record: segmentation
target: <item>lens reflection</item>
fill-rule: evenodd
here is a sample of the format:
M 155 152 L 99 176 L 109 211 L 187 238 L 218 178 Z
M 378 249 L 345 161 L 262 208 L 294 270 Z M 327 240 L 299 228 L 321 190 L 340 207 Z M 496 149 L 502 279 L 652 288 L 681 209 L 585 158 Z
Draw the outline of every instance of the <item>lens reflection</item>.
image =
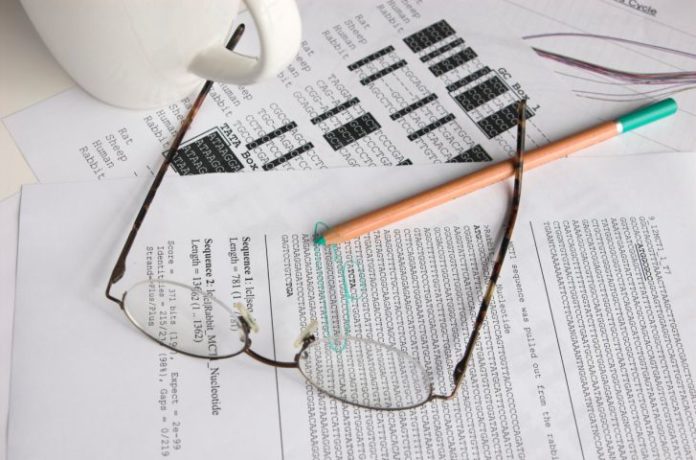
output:
M 323 391 L 334 397 L 359 406 L 382 409 L 402 409 L 417 406 L 427 401 L 431 395 L 432 387 L 429 377 L 418 361 L 398 349 L 367 339 L 348 337 L 338 337 L 333 339 L 340 343 L 345 341 L 345 348 L 341 351 L 337 351 L 331 346 L 332 342 L 326 339 L 320 339 L 311 344 L 300 356 L 299 365 L 301 371 L 309 381 Z
M 131 321 L 143 332 L 158 342 L 173 349 L 188 354 L 208 358 L 219 358 L 232 356 L 241 352 L 244 348 L 246 335 L 237 315 L 210 294 L 203 293 L 200 289 L 169 281 L 159 280 L 146 280 L 135 285 L 124 294 L 123 302 L 124 310 Z

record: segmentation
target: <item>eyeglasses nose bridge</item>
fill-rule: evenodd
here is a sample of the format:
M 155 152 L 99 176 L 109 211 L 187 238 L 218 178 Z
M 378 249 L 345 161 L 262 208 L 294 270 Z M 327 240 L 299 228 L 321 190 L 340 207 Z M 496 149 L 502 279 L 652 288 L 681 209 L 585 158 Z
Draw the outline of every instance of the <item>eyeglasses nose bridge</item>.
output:
M 248 326 L 250 331 L 256 333 L 259 331 L 259 327 L 257 323 L 253 317 L 250 312 L 243 303 L 239 302 L 234 302 L 233 306 L 239 313 L 242 319 Z
M 305 343 L 307 339 L 314 336 L 314 334 L 318 329 L 318 320 L 312 320 L 302 329 L 301 329 L 300 333 L 297 338 L 293 343 L 294 348 L 299 348 Z

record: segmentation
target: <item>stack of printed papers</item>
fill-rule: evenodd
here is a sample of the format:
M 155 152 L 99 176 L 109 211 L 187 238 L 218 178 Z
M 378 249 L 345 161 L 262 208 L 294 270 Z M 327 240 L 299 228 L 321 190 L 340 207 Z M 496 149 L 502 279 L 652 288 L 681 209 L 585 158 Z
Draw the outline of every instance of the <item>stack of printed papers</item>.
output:
M 305 40 L 296 61 L 274 80 L 245 88 L 215 84 L 162 185 L 128 259 L 126 277 L 113 288 L 118 297 L 133 284 L 153 276 L 191 285 L 201 276 L 217 299 L 244 301 L 261 327 L 252 337 L 255 351 L 282 361 L 293 360 L 297 333 L 313 318 L 320 322 L 318 335 L 325 336 L 325 323 L 400 349 L 423 363 L 439 393 L 451 391 L 453 369 L 468 339 L 509 204 L 512 184 L 503 182 L 340 246 L 341 256 L 359 262 L 362 292 L 346 324 L 341 310 L 321 303 L 312 231 L 317 220 L 331 225 L 511 157 L 515 148 L 516 102 L 528 97 L 527 148 L 532 149 L 664 97 L 674 96 L 681 108 L 675 116 L 524 175 L 521 213 L 480 342 L 458 397 L 403 411 L 383 412 L 349 406 L 314 389 L 296 369 L 274 369 L 242 355 L 221 361 L 195 360 L 157 345 L 131 325 L 119 307 L 104 297 L 108 277 L 152 179 L 191 99 L 145 113 L 105 106 L 76 87 L 3 120 L 42 184 L 25 187 L 19 196 L 0 202 L 0 284 L 3 336 L 9 338 L 14 314 L 7 458 L 318 458 L 683 458 L 696 453 L 696 340 L 686 327 L 696 319 L 691 263 L 696 253 L 690 238 L 696 231 L 696 154 L 696 96 L 689 86 L 669 79 L 696 64 L 696 55 L 672 6 L 628 7 L 617 1 L 590 6 L 564 2 L 403 2 L 327 7 L 320 2 L 301 1 Z M 0 365 L 9 370 L 9 343 Z M 241 43 L 253 53 L 252 38 Z

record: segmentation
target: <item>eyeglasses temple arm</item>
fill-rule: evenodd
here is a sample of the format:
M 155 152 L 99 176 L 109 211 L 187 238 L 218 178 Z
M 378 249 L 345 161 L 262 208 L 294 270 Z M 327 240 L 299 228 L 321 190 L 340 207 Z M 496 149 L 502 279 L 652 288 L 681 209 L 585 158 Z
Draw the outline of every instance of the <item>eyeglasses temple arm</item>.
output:
M 140 209 L 111 274 L 106 290 L 106 297 L 120 305 L 121 301 L 110 294 L 111 287 L 123 277 L 126 269 L 126 260 L 139 229 L 143 221 L 168 168 L 174 158 L 189 127 L 211 88 L 213 84 L 211 80 L 207 80 L 190 109 L 166 154 L 164 160 L 159 169 Z M 233 50 L 239 41 L 243 33 L 245 28 L 244 24 L 240 24 L 235 30 L 226 46 L 227 49 Z
M 146 215 L 150 205 L 163 178 L 165 173 L 171 162 L 172 151 L 178 149 L 178 145 L 175 140 L 167 154 L 165 159 L 160 167 L 141 207 L 138 213 L 125 243 L 121 251 L 110 277 L 106 292 L 106 297 L 118 303 L 121 301 L 113 297 L 110 293 L 111 287 L 122 278 L 125 272 L 126 260 L 128 254 L 137 235 L 139 229 Z
M 519 209 L 524 161 L 523 154 L 525 148 L 526 100 L 521 100 L 518 105 L 518 115 L 517 146 L 515 168 L 515 179 L 513 195 L 504 235 L 490 276 L 489 281 L 476 318 L 473 329 L 466 346 L 463 358 L 458 362 L 453 373 L 454 387 L 450 395 L 434 395 L 433 398 L 442 399 L 450 399 L 454 397 L 462 382 L 480 333 L 493 296 L 511 238 Z

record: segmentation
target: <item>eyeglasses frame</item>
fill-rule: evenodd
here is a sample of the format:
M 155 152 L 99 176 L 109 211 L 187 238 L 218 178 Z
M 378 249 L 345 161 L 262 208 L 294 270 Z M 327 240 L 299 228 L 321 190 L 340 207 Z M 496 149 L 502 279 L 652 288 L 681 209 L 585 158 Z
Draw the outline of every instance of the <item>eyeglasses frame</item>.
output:
M 303 373 L 299 362 L 303 353 L 317 338 L 312 334 L 308 334 L 304 337 L 299 351 L 294 357 L 293 361 L 277 361 L 254 352 L 251 347 L 252 342 L 250 336 L 252 329 L 248 321 L 242 316 L 237 316 L 245 334 L 245 343 L 241 350 L 233 354 L 218 356 L 202 356 L 178 349 L 153 337 L 144 330 L 125 308 L 126 291 L 121 299 L 111 295 L 111 289 L 125 274 L 127 257 L 167 170 L 177 153 L 186 134 L 212 86 L 214 81 L 207 80 L 190 108 L 169 148 L 138 213 L 109 278 L 105 294 L 108 299 L 116 303 L 135 327 L 156 343 L 177 352 L 192 357 L 215 360 L 233 357 L 243 353 L 264 364 L 279 368 L 296 368 L 320 391 L 336 399 L 354 406 L 384 411 L 404 410 L 418 407 L 434 400 L 449 400 L 454 398 L 464 378 L 485 320 L 511 239 L 520 205 L 522 180 L 524 165 L 523 155 L 525 148 L 526 126 L 526 99 L 519 100 L 517 107 L 517 142 L 515 159 L 507 160 L 512 163 L 514 170 L 514 186 L 503 237 L 470 335 L 462 359 L 456 364 L 453 374 L 454 387 L 449 394 L 435 394 L 432 382 L 428 399 L 408 407 L 380 408 L 364 405 L 343 399 L 325 391 Z M 246 27 L 242 24 L 236 28 L 225 47 L 231 51 L 236 47 Z M 166 281 L 176 285 L 180 283 Z

